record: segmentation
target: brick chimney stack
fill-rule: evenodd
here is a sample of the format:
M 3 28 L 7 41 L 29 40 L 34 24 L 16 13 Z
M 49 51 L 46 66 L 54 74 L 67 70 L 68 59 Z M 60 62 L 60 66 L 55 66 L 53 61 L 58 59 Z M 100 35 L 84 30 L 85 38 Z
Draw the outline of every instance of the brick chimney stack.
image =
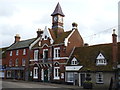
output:
M 20 37 L 19 34 L 16 34 L 15 39 L 15 43 L 20 41 Z
M 113 29 L 112 40 L 112 54 L 113 66 L 116 67 L 117 61 L 117 55 L 118 51 L 117 40 L 117 35 L 115 33 L 115 29 Z
M 38 29 L 37 34 L 37 38 L 40 37 L 42 37 L 43 31 L 40 29 Z

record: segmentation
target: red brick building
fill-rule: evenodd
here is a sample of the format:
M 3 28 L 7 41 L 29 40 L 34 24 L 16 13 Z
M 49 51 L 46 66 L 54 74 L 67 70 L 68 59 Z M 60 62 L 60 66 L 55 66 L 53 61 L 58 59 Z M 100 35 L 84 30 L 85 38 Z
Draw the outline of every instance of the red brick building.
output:
M 82 47 L 84 44 L 83 40 L 80 34 L 79 33 L 77 28 L 77 24 L 75 23 L 72 24 L 73 28 L 70 30 L 65 32 L 64 28 L 63 27 L 64 24 L 63 19 L 65 15 L 63 13 L 60 4 L 58 3 L 53 13 L 51 14 L 52 18 L 52 28 L 50 29 L 46 27 L 45 28 L 43 32 L 43 34 L 40 41 L 33 47 L 34 55 L 34 59 L 33 57 L 30 61 L 30 78 L 33 80 L 48 82 L 49 81 L 61 83 L 64 82 L 65 76 L 65 66 L 70 55 L 75 47 Z

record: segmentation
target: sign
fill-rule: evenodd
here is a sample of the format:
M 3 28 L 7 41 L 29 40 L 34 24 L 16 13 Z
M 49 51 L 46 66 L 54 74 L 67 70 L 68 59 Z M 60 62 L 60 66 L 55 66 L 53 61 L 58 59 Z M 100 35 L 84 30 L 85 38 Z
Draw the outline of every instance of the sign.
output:
M 83 66 L 67 66 L 65 67 L 66 71 L 76 71 L 80 70 Z

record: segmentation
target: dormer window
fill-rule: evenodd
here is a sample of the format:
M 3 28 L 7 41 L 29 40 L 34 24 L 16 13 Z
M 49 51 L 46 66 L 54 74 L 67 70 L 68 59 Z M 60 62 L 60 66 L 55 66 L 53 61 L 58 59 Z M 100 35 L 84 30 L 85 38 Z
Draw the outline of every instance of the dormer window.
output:
M 96 59 L 96 63 L 97 67 L 99 65 L 107 65 L 107 62 L 105 58 L 101 52 L 97 57 Z
M 71 65 L 77 65 L 78 63 L 77 59 L 74 57 L 71 62 Z

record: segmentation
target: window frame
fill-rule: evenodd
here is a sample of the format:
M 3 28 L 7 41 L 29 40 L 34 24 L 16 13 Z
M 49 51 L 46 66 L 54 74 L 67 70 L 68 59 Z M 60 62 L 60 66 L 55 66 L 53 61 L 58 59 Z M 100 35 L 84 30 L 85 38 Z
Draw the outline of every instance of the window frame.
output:
M 103 65 L 107 65 L 107 61 L 102 53 L 99 53 L 99 54 L 96 59 L 96 66 Z
M 34 67 L 33 72 L 33 77 L 34 79 L 38 79 L 38 67 Z
M 56 47 L 55 49 L 54 47 L 54 58 L 56 59 L 60 58 L 60 47 Z
M 74 57 L 71 61 L 71 65 L 78 65 L 78 62 L 76 58 Z
M 13 52 L 11 50 L 9 55 L 12 56 Z
M 19 62 L 19 60 L 17 58 L 15 61 L 15 66 L 18 66 Z
M 16 50 L 16 54 L 18 57 L 19 53 L 19 50 Z
M 23 55 L 26 55 L 26 49 L 23 49 Z
M 24 59 L 22 59 L 22 66 L 25 66 L 26 60 Z
M 34 61 L 38 61 L 38 56 L 39 50 L 34 50 Z
M 103 73 L 101 72 L 97 72 L 96 75 L 96 83 L 99 84 L 103 84 L 104 83 L 103 80 Z
M 67 75 L 67 82 L 69 82 L 73 83 L 74 81 L 74 72 L 68 72 Z
M 60 75 L 60 67 L 54 67 L 54 79 L 59 80 L 60 78 L 59 73 Z
M 12 60 L 10 58 L 9 63 L 10 68 L 12 65 Z

